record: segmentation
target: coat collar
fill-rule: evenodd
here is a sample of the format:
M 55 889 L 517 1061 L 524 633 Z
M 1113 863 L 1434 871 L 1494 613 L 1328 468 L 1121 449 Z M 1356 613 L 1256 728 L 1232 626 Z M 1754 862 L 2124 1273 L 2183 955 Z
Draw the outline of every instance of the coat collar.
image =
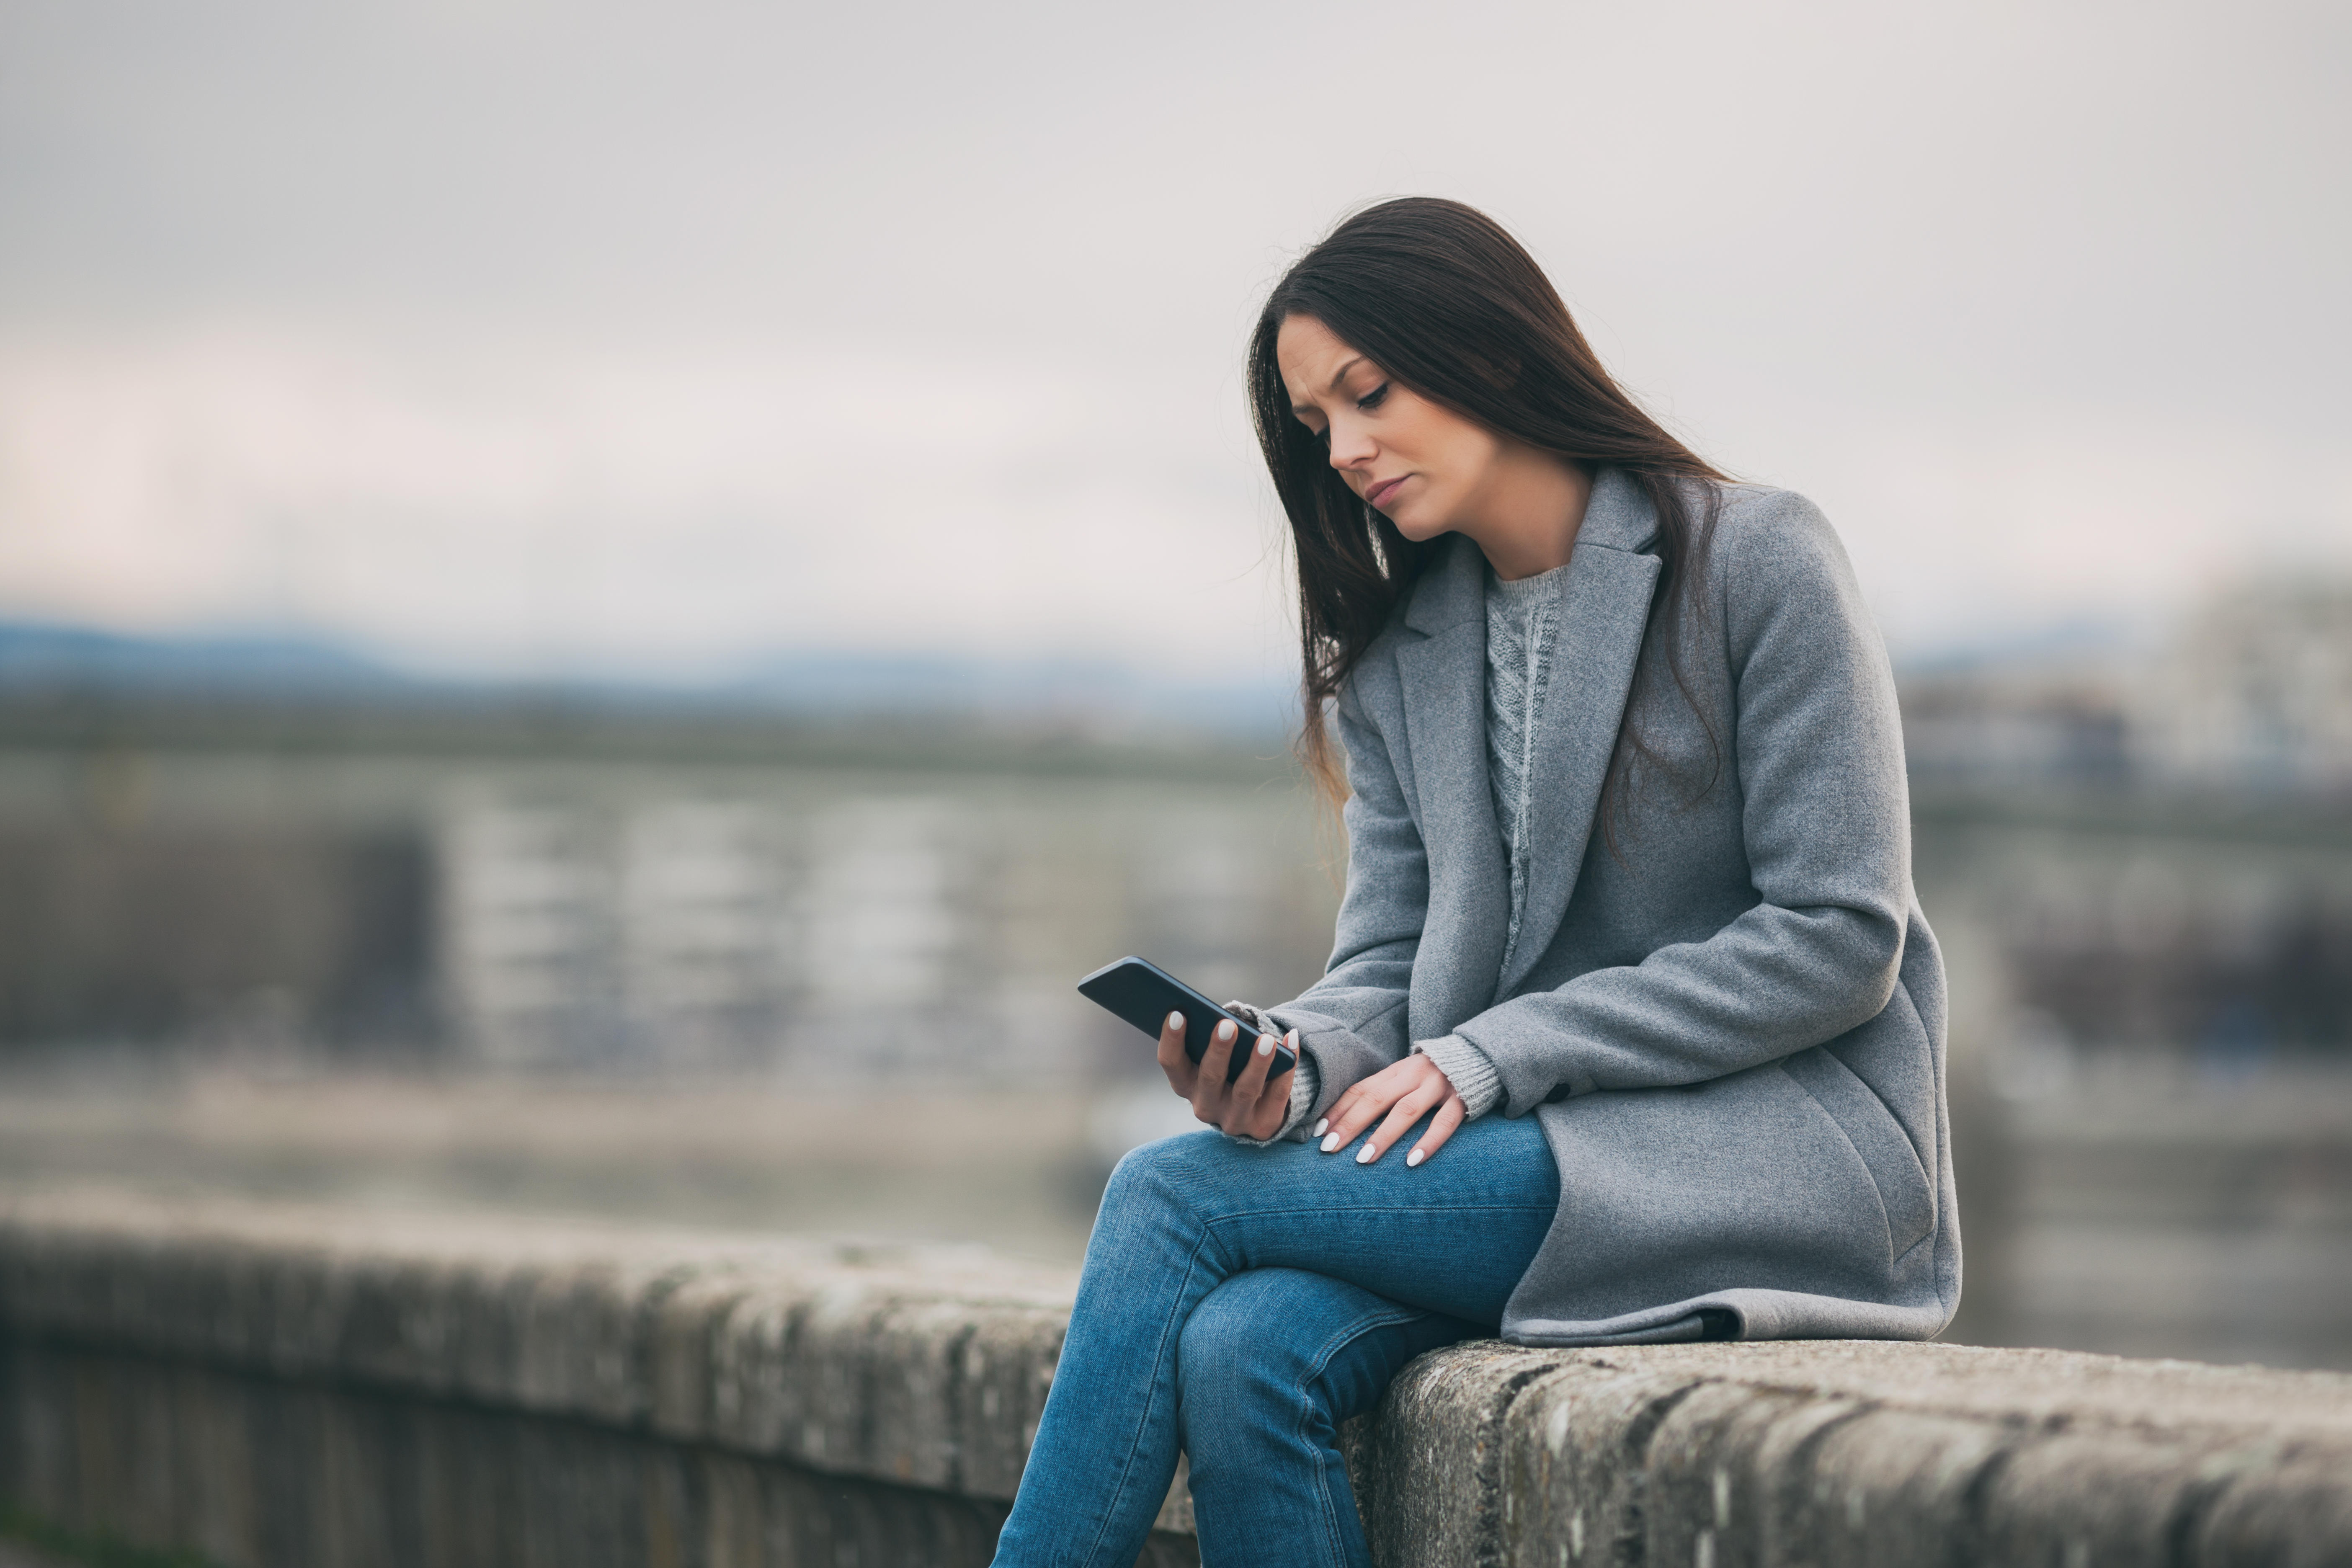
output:
M 1655 509 L 1634 476 L 1621 468 L 1604 468 L 1598 473 L 1577 542 L 1580 547 L 1586 545 L 1628 552 L 1646 552 L 1656 539 L 1658 529 Z
M 1404 624 L 1425 636 L 1399 648 L 1398 658 L 1431 877 L 1426 936 L 1456 957 L 1425 980 L 1450 987 L 1442 996 L 1415 984 L 1409 1022 L 1415 1038 L 1434 1037 L 1512 994 L 1549 948 L 1574 891 L 1641 650 L 1660 562 L 1646 551 L 1657 534 L 1654 510 L 1632 475 L 1608 468 L 1598 475 L 1559 595 L 1549 679 L 1536 728 L 1528 829 L 1533 852 L 1517 942 L 1507 945 L 1509 903 L 1507 850 L 1492 806 L 1486 736 L 1485 557 L 1473 542 L 1462 537 L 1422 575 L 1408 604 Z
M 1423 577 L 1412 602 L 1466 611 L 1451 615 L 1430 637 L 1402 639 L 1395 655 L 1429 878 L 1421 952 L 1447 953 L 1447 963 L 1414 965 L 1407 1025 L 1415 1040 L 1440 1037 L 1491 1004 L 1492 984 L 1504 959 L 1510 909 L 1507 857 L 1492 803 L 1486 732 L 1486 621 L 1483 612 L 1484 557 L 1473 542 L 1463 537 Z

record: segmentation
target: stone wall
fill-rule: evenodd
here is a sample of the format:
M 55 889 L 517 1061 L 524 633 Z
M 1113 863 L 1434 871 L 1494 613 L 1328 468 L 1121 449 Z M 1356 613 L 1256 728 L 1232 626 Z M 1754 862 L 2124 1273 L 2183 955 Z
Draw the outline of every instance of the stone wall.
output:
M 1059 1347 L 1073 1281 L 969 1249 L 852 1247 L 499 1220 L 49 1195 L 0 1205 L 0 1501 L 83 1534 L 192 1550 L 224 1567 L 850 1565 L 982 1563 L 1015 1486 Z M 1416 1362 L 1349 1441 L 1377 1555 L 1394 1565 L 2042 1563 L 2315 1564 L 2352 1561 L 2352 1378 L 2029 1352 L 1844 1342 L 1531 1352 L 1485 1342 Z M 1191 1512 L 1180 1479 L 1146 1561 L 1189 1561 Z

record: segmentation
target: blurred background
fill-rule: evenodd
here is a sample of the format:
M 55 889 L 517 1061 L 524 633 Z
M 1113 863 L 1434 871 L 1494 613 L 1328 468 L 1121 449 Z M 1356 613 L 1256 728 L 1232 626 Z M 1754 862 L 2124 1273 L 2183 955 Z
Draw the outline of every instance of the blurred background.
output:
M 1111 1161 L 1184 1121 L 1135 1037 L 1073 994 L 1079 973 L 1140 952 L 1222 996 L 1286 999 L 1321 968 L 1344 847 L 1287 761 L 1296 643 L 1276 512 L 1245 428 L 1239 363 L 1257 301 L 1288 259 L 1356 204 L 1415 192 L 1479 204 L 1528 242 L 1619 376 L 1723 467 L 1813 496 L 1841 528 L 1898 663 L 1915 794 L 1918 885 L 1953 973 L 1953 1100 L 1969 1249 L 1961 1340 L 2352 1368 L 2352 398 L 2350 14 L 2326 4 L 1511 5 L 647 6 L 486 0 L 389 7 L 6 0 L 0 35 L 0 1188 L 77 1184 L 600 1213 L 834 1234 L 933 1236 L 1075 1259 Z

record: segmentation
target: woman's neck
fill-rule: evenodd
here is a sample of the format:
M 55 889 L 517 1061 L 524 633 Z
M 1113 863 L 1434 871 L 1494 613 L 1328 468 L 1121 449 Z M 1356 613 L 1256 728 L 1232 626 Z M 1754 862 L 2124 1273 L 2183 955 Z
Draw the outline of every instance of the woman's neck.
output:
M 1473 514 L 1454 530 L 1472 537 L 1502 581 L 1516 581 L 1550 570 L 1568 562 L 1590 499 L 1592 479 L 1583 468 L 1570 460 L 1529 446 L 1515 444 L 1500 453 L 1475 499 Z

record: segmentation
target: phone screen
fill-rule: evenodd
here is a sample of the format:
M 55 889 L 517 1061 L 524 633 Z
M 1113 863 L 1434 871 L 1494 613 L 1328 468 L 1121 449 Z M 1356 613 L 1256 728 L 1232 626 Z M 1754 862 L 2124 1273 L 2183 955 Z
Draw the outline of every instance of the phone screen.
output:
M 1235 1081 L 1248 1064 L 1250 1054 L 1245 1046 L 1255 1033 L 1246 1023 L 1150 962 L 1130 955 L 1096 971 L 1077 983 L 1079 992 L 1157 1041 L 1163 1020 L 1172 1012 L 1182 1012 L 1186 1022 L 1184 1042 L 1187 1054 L 1196 1064 L 1205 1053 L 1214 1025 L 1230 1018 L 1241 1031 L 1228 1068 L 1227 1082 Z M 1296 1056 L 1286 1045 L 1280 1045 L 1268 1068 L 1268 1079 L 1276 1078 L 1295 1065 Z

